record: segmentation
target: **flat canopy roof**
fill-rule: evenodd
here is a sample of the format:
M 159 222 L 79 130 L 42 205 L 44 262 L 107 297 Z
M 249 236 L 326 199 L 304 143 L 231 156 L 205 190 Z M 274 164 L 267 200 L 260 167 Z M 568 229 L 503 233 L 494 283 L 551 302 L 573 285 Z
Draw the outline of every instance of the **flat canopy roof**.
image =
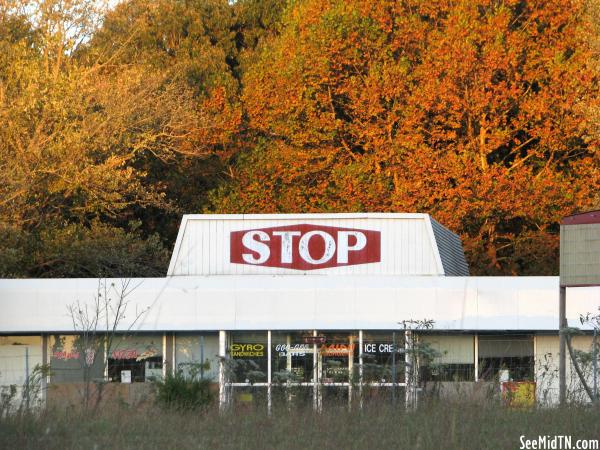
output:
M 561 225 L 573 225 L 596 224 L 600 224 L 600 210 L 594 210 L 573 215 L 565 217 L 561 222 Z
M 418 319 L 435 320 L 434 330 L 444 331 L 459 330 L 489 331 L 498 330 L 557 331 L 559 277 L 450 277 L 438 276 L 404 277 L 379 276 L 267 275 L 180 277 L 132 279 L 126 319 L 119 324 L 119 330 L 127 331 L 136 312 L 145 311 L 132 329 L 142 331 L 279 330 L 355 330 L 398 329 L 401 320 Z M 75 330 L 67 307 L 79 301 L 81 306 L 92 308 L 98 285 L 98 279 L 14 279 L 0 281 L 0 333 L 71 333 Z M 570 326 L 579 326 L 579 314 L 597 313 L 600 303 L 600 287 L 568 288 L 567 293 L 567 314 Z M 107 280 L 109 285 L 114 282 L 118 292 L 121 280 Z

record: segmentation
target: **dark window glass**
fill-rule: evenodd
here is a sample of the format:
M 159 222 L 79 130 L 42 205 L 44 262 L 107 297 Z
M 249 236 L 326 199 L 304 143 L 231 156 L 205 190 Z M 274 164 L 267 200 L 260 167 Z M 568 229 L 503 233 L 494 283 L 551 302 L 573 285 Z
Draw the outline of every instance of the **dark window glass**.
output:
M 485 335 L 479 337 L 479 378 L 483 380 L 495 380 L 499 378 L 502 371 L 508 371 L 508 379 L 515 381 L 529 381 L 534 379 L 534 367 L 533 336 L 515 335 L 511 336 L 503 335 Z

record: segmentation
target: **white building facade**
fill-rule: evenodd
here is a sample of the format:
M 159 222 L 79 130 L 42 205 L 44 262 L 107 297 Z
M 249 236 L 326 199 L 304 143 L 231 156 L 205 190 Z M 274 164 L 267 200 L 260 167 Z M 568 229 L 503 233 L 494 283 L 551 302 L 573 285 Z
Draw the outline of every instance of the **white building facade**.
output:
M 43 380 L 46 385 L 80 384 L 85 366 L 95 379 L 120 383 L 142 383 L 201 362 L 201 374 L 218 384 L 221 405 L 257 403 L 271 409 L 278 401 L 305 403 L 320 408 L 332 398 L 355 404 L 374 398 L 401 399 L 410 402 L 437 386 L 460 386 L 472 393 L 482 384 L 499 390 L 499 379 L 536 383 L 536 397 L 540 403 L 554 404 L 557 398 L 559 277 L 470 277 L 459 237 L 424 214 L 368 214 L 226 215 L 184 215 L 166 278 L 121 280 L 71 279 L 0 280 L 0 386 L 22 385 L 36 364 L 50 364 L 51 374 Z M 81 345 L 81 324 L 74 311 L 98 311 L 98 294 L 114 302 L 125 295 L 126 314 L 118 319 L 106 313 L 118 336 L 111 346 L 92 360 Z M 574 348 L 588 352 L 592 346 L 591 326 L 579 323 L 581 314 L 597 313 L 600 302 L 600 289 L 596 287 L 567 288 L 567 316 L 570 324 L 585 330 L 573 340 Z M 410 358 L 419 347 L 432 349 L 428 361 L 412 366 Z M 580 387 L 569 364 L 568 376 L 573 397 L 581 394 Z M 107 331 L 106 323 L 97 323 L 93 328 L 100 336 Z

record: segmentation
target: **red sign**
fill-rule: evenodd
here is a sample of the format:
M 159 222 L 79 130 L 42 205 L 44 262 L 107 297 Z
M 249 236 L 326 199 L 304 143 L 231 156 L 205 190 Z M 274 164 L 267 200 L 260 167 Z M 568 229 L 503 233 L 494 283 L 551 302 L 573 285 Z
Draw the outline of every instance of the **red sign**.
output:
M 112 352 L 112 358 L 114 359 L 121 360 L 132 359 L 136 359 L 139 355 L 138 351 L 135 349 L 127 349 L 125 350 L 116 350 Z
M 302 338 L 304 343 L 309 344 L 323 344 L 327 341 L 326 340 L 325 336 L 303 336 Z
M 325 356 L 330 356 L 334 357 L 337 356 L 341 356 L 345 357 L 349 355 L 354 352 L 354 344 L 329 344 L 327 345 L 323 345 L 320 350 L 320 353 Z
M 232 263 L 303 270 L 309 270 L 381 262 L 381 246 L 380 231 L 300 224 L 292 225 L 230 232 L 230 259 Z
M 79 359 L 80 353 L 78 352 L 55 351 L 54 351 L 52 356 L 56 359 L 66 360 L 73 359 Z

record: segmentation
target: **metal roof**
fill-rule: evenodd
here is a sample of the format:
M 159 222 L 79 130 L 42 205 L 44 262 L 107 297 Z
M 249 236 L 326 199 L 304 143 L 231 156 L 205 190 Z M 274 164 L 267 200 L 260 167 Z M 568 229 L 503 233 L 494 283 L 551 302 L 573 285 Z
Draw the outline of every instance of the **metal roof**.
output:
M 592 211 L 584 212 L 565 217 L 561 222 L 561 225 L 572 225 L 595 224 L 600 224 L 600 210 L 594 210 Z

